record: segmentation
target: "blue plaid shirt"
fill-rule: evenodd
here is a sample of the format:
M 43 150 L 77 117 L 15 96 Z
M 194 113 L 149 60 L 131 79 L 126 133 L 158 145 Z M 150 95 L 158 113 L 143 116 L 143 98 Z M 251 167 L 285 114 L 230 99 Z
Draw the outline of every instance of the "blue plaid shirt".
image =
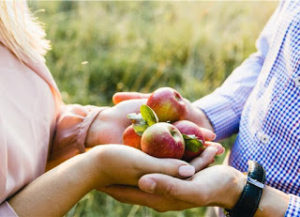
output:
M 216 89 L 213 93 L 195 102 L 207 115 L 211 122 L 217 135 L 217 139 L 225 138 L 237 132 L 239 132 L 230 156 L 230 165 L 242 171 L 247 171 L 247 160 L 255 160 L 262 164 L 266 170 L 266 183 L 271 186 L 291 195 L 288 209 L 285 216 L 290 217 L 300 216 L 300 99 L 300 0 L 296 1 L 282 1 L 270 19 L 256 42 L 257 52 L 253 54 L 240 65 L 227 79 L 220 88 Z

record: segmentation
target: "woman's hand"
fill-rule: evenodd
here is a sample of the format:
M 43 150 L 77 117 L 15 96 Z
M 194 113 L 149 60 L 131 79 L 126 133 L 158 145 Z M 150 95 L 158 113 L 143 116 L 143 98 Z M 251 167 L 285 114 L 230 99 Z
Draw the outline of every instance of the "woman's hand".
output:
M 191 121 L 195 123 L 199 126 L 203 128 L 210 129 L 208 130 L 213 131 L 213 128 L 209 120 L 205 114 L 202 110 L 194 106 L 189 100 L 185 99 L 184 98 L 185 108 L 185 114 L 181 114 L 182 119 Z M 147 100 L 151 94 L 147 94 L 135 92 L 120 92 L 115 94 L 114 93 L 113 100 L 114 104 L 117 104 L 129 101 L 129 103 L 134 99 L 142 99 Z
M 130 113 L 135 113 L 139 112 L 142 104 L 145 104 L 146 100 L 141 99 L 139 100 L 133 100 L 125 101 L 114 106 L 106 109 L 100 113 L 91 125 L 87 135 L 86 144 L 88 146 L 93 146 L 101 144 L 108 144 L 112 143 L 121 144 L 122 142 L 122 135 L 124 131 L 132 122 L 126 117 Z
M 124 131 L 132 122 L 126 117 L 130 113 L 139 113 L 141 105 L 146 103 L 146 99 L 141 99 L 143 97 L 139 97 L 134 93 L 128 95 L 131 97 L 136 97 L 140 99 L 128 99 L 120 102 L 116 105 L 101 112 L 92 124 L 88 132 L 86 143 L 87 146 L 93 146 L 101 144 L 107 144 L 111 143 L 122 144 L 122 136 Z M 187 108 L 187 112 L 184 118 L 188 120 L 192 121 L 196 123 L 203 128 L 202 132 L 205 139 L 210 141 L 214 139 L 216 135 L 212 132 L 212 128 L 209 123 L 205 115 L 201 110 L 196 108 L 187 100 L 185 100 Z M 123 93 L 119 93 L 120 95 L 125 94 Z M 146 97 L 148 95 L 142 95 Z M 203 120 L 207 120 L 207 122 Z
M 158 159 L 150 156 L 136 149 L 122 145 L 105 145 L 96 147 L 85 153 L 76 156 L 66 161 L 53 169 L 48 171 L 26 186 L 10 198 L 9 202 L 19 216 L 34 216 L 62 216 L 81 198 L 92 189 L 99 189 L 113 184 L 130 185 L 137 185 L 139 178 L 143 175 L 149 173 L 162 173 L 179 177 L 189 177 L 194 174 L 195 169 L 187 163 L 179 160 L 171 159 Z
M 141 176 L 151 173 L 162 173 L 177 177 L 189 177 L 193 175 L 195 171 L 194 167 L 183 161 L 174 159 L 161 159 L 150 156 L 141 151 L 131 147 L 122 145 L 101 145 L 103 146 L 98 146 L 92 149 L 87 153 L 92 160 L 94 174 L 96 174 L 94 185 L 97 189 L 116 184 L 137 186 L 138 181 Z

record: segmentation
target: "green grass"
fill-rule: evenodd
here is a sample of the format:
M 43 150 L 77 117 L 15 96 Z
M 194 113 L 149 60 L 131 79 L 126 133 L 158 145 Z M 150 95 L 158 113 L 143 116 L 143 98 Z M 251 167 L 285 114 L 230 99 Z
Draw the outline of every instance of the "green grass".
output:
M 277 2 L 221 2 L 217 1 L 213 2 L 99 2 L 81 1 L 77 2 L 65 1 L 61 2 L 51 1 L 29 1 L 30 6 L 35 13 L 46 26 L 48 37 L 52 42 L 52 49 L 47 56 L 47 63 L 62 93 L 63 98 L 66 103 L 74 103 L 104 105 L 111 105 L 111 96 L 117 91 L 135 91 L 150 92 L 161 86 L 170 86 L 178 90 L 187 98 L 191 100 L 196 100 L 209 93 L 219 86 L 232 71 L 237 66 L 251 53 L 255 50 L 254 43 L 262 28 L 276 6 Z M 169 212 L 161 214 L 144 207 L 122 204 L 105 195 L 94 192 L 86 195 L 66 216 L 134 217 L 188 217 L 203 216 L 204 209 L 192 209 L 180 212 Z M 228 148 L 233 139 L 223 142 Z

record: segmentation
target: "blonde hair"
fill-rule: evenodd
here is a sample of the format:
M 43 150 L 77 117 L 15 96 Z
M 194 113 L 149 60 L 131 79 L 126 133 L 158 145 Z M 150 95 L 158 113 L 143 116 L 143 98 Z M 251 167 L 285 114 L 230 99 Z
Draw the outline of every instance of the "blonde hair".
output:
M 49 41 L 45 40 L 45 32 L 36 18 L 33 17 L 27 5 L 27 2 L 23 0 L 6 0 L 4 1 L 0 1 L 0 42 L 14 54 L 19 60 L 23 62 L 34 61 L 34 62 L 45 61 L 44 56 L 50 48 Z

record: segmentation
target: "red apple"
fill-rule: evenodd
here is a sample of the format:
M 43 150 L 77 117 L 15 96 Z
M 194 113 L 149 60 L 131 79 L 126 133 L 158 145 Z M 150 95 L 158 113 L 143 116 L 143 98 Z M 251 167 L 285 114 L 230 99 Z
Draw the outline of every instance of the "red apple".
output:
M 139 149 L 141 149 L 141 136 L 138 135 L 134 130 L 132 125 L 129 125 L 131 126 L 127 127 L 123 133 L 123 144 Z
M 158 89 L 151 94 L 147 101 L 147 105 L 153 109 L 161 122 L 171 121 L 171 122 L 179 120 L 181 117 L 185 112 L 185 105 L 182 96 L 175 90 L 171 88 L 165 87 Z
M 141 143 L 141 150 L 150 155 L 155 157 L 162 158 L 174 158 L 181 159 L 184 153 L 185 145 L 183 137 L 179 131 L 176 127 L 168 123 L 164 123 L 160 122 L 153 125 L 146 129 L 142 136 Z
M 203 144 L 205 142 L 204 137 L 199 126 L 194 123 L 190 121 L 185 120 L 181 120 L 174 123 L 173 124 L 181 133 L 189 136 L 190 135 L 194 135 L 197 139 L 202 141 Z M 189 150 L 189 145 L 194 145 L 192 144 L 186 144 L 186 146 L 183 158 L 184 160 L 189 161 L 191 160 L 202 153 L 204 149 L 204 146 L 199 147 L 198 151 L 192 152 L 194 151 Z

